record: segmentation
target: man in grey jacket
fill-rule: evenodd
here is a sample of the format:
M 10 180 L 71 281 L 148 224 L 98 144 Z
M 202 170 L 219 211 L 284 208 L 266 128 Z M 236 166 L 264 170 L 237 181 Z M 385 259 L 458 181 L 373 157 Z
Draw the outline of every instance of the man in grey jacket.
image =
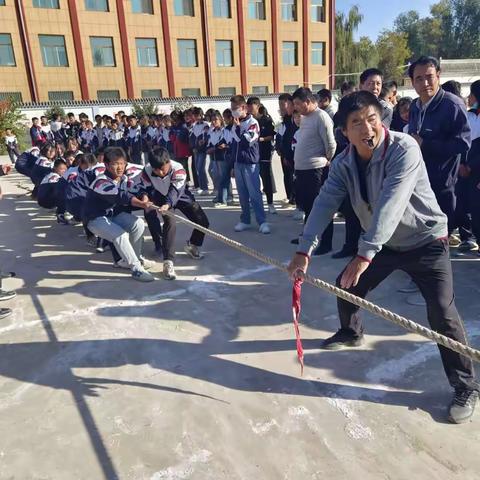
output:
M 361 91 L 342 99 L 339 110 L 339 122 L 351 145 L 333 162 L 328 178 L 316 199 L 297 252 L 288 268 L 292 277 L 301 276 L 307 269 L 311 253 L 316 244 L 317 235 L 322 233 L 346 196 L 350 196 L 353 208 L 360 221 L 364 233 L 359 242 L 358 255 L 354 257 L 337 279 L 337 286 L 363 298 L 395 270 L 400 269 L 408 273 L 419 288 L 427 304 L 428 320 L 433 330 L 465 344 L 467 340 L 463 324 L 455 307 L 451 266 L 449 257 L 446 216 L 442 213 L 430 185 L 425 165 L 417 142 L 407 135 L 389 131 L 381 125 L 382 106 L 371 92 Z M 478 396 L 478 386 L 475 380 L 472 361 L 440 345 L 440 353 L 447 377 L 455 392 L 448 418 L 454 423 L 463 423 L 472 416 Z M 363 344 L 363 329 L 358 307 L 338 298 L 338 308 L 341 326 L 337 333 L 323 342 L 323 348 L 333 350 L 345 347 L 355 347 Z

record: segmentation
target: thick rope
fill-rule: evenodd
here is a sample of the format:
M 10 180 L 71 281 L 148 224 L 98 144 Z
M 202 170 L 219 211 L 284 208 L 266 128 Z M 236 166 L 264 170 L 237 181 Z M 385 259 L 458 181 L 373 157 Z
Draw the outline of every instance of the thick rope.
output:
M 309 275 L 305 274 L 304 282 L 323 290 L 345 300 L 389 321 L 413 333 L 424 337 L 477 362 L 480 362 L 480 351 L 443 335 L 404 317 L 390 311 L 362 298 L 356 296 L 327 282 Z M 263 254 L 254 249 L 229 238 L 193 222 L 170 211 L 166 212 L 181 222 L 227 245 L 264 263 L 272 266 L 288 274 L 287 266 L 279 261 Z

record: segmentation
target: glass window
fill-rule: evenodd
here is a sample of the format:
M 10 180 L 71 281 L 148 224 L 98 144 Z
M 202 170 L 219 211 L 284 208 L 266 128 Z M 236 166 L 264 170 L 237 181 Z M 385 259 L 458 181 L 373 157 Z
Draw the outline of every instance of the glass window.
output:
M 266 41 L 250 41 L 251 53 L 251 64 L 254 66 L 267 66 Z
M 297 15 L 296 0 L 281 0 L 281 17 L 283 21 L 296 21 L 297 19 Z
M 144 89 L 146 90 L 141 90 L 141 97 L 144 98 L 162 98 L 162 90 L 160 89 Z
M 136 43 L 137 55 L 138 66 L 151 67 L 158 67 L 158 59 L 156 41 L 154 38 L 135 38 Z
M 314 22 L 325 22 L 325 0 L 311 0 L 311 20 Z
M 231 18 L 231 15 L 230 0 L 213 0 L 213 13 L 214 17 L 225 18 Z
M 312 66 L 313 65 L 325 65 L 325 42 L 312 42 L 311 59 Z
M 249 18 L 250 19 L 264 20 L 266 19 L 266 15 L 265 2 L 264 0 L 249 0 L 248 6 Z
M 60 8 L 59 4 L 59 0 L 33 0 L 33 7 L 40 8 L 45 8 L 58 9 Z
M 114 50 L 112 37 L 90 37 L 90 41 L 92 53 L 93 63 L 94 66 L 99 66 L 114 67 L 116 66 Z
M 98 100 L 113 99 L 120 99 L 120 94 L 119 90 L 98 90 L 97 92 L 97 96 Z
M 200 88 L 185 88 L 181 90 L 181 95 L 184 97 L 194 97 L 199 96 L 201 95 Z
M 197 67 L 198 63 L 196 41 L 195 39 L 181 39 L 177 40 L 179 60 L 179 65 L 182 67 Z
M 89 11 L 99 11 L 108 12 L 109 10 L 108 0 L 85 0 L 85 9 Z
M 0 0 L 0 6 L 5 6 L 6 5 L 5 0 Z
M 326 84 L 312 84 L 312 92 L 317 92 L 321 90 L 326 88 Z
M 296 66 L 298 65 L 297 42 L 292 42 L 282 42 L 282 54 L 283 64 L 286 65 Z
M 49 101 L 70 101 L 74 99 L 74 96 L 73 91 L 49 91 L 48 93 L 48 97 Z
M 49 67 L 68 67 L 68 61 L 64 36 L 60 35 L 39 35 L 39 42 L 44 66 Z
M 268 86 L 253 86 L 252 89 L 252 93 L 255 94 L 259 95 L 264 94 L 268 94 Z
M 21 92 L 0 92 L 0 101 L 9 100 L 20 103 L 23 101 Z
M 194 9 L 193 0 L 174 0 L 174 11 L 175 15 L 180 16 L 194 16 Z
M 0 66 L 14 66 L 16 65 L 11 36 L 10 34 L 0 34 Z
M 287 93 L 293 94 L 299 87 L 298 85 L 284 85 L 284 92 Z
M 215 40 L 216 54 L 216 58 L 217 66 L 225 67 L 229 67 L 233 66 L 233 42 L 230 40 Z
M 219 92 L 218 92 L 220 96 L 230 96 L 236 95 L 236 87 L 219 87 Z
M 153 13 L 153 5 L 152 0 L 132 0 L 132 13 L 154 14 Z

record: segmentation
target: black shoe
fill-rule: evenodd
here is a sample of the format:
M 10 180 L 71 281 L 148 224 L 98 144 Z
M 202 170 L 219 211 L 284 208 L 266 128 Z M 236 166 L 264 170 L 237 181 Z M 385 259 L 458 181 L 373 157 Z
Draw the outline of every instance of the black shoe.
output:
M 2 319 L 7 317 L 12 314 L 12 310 L 8 308 L 0 308 L 0 319 Z
M 472 416 L 474 412 L 476 403 L 480 394 L 475 390 L 461 389 L 457 388 L 450 406 L 448 420 L 452 423 L 458 424 L 467 422 Z
M 341 259 L 355 256 L 357 254 L 357 250 L 355 250 L 349 249 L 344 247 L 339 251 L 333 254 L 332 257 L 332 258 L 337 259 Z
M 297 238 L 292 240 L 291 241 L 290 243 L 294 245 L 298 245 L 299 243 L 299 239 Z
M 0 301 L 4 301 L 9 300 L 15 297 L 16 296 L 16 292 L 14 291 L 8 291 L 0 289 Z
M 321 244 L 313 251 L 312 255 L 314 256 L 318 256 L 326 254 L 332 251 L 332 247 L 330 246 L 326 246 Z
M 323 341 L 320 348 L 327 350 L 337 350 L 341 349 L 345 347 L 358 347 L 364 343 L 364 339 L 363 334 L 359 336 L 354 333 L 350 330 L 346 329 L 339 329 L 333 336 L 328 338 Z

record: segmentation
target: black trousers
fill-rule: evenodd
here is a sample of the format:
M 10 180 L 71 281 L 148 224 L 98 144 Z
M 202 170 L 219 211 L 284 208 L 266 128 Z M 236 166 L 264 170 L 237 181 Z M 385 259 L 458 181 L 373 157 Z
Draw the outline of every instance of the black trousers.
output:
M 284 187 L 286 192 L 286 196 L 289 201 L 289 203 L 294 205 L 296 201 L 295 192 L 294 180 L 294 176 L 295 172 L 293 162 L 292 164 L 286 160 L 282 156 L 281 161 L 283 175 Z
M 175 260 L 175 255 L 176 219 L 168 215 L 164 215 L 161 240 L 161 246 L 164 260 Z M 191 202 L 179 201 L 174 208 L 181 211 L 186 218 L 206 228 L 209 228 L 209 220 L 199 204 L 195 201 Z M 194 228 L 189 241 L 191 244 L 199 247 L 203 245 L 205 234 Z M 154 195 L 153 201 L 157 206 L 161 206 L 165 204 L 165 197 L 157 192 Z
M 448 220 L 448 234 L 451 234 L 455 228 L 455 219 L 456 197 L 454 188 L 438 191 L 433 189 L 438 203 L 443 213 L 447 216 Z
M 349 292 L 363 298 L 394 271 L 398 269 L 406 272 L 418 286 L 427 304 L 427 315 L 430 326 L 433 330 L 462 343 L 467 344 L 466 332 L 458 313 L 454 301 L 453 280 L 447 240 L 436 240 L 422 247 L 405 252 L 397 252 L 384 247 L 374 258 L 371 264 L 360 278 L 357 286 L 350 288 Z M 443 366 L 450 384 L 455 388 L 477 389 L 477 385 L 475 381 L 473 364 L 471 360 L 442 346 L 439 346 Z M 359 314 L 359 307 L 339 298 L 337 302 L 341 326 L 359 336 L 363 333 L 363 326 Z M 343 272 L 337 279 L 338 287 Z
M 456 203 L 454 216 L 455 228 L 458 228 L 461 241 L 473 240 L 470 213 L 470 179 L 459 177 L 455 187 Z
M 315 200 L 326 178 L 325 169 L 319 168 L 318 169 L 304 170 L 296 170 L 295 175 L 296 179 L 295 182 L 296 198 L 297 204 L 305 213 L 305 223 L 306 223 L 311 212 Z M 333 233 L 333 219 L 327 227 L 321 236 L 319 247 L 331 249 L 332 247 Z
M 469 185 L 469 200 L 471 216 L 471 224 L 472 232 L 478 242 L 480 242 L 480 190 L 477 185 L 480 185 L 479 181 L 472 179 Z
M 262 180 L 263 190 L 266 196 L 267 202 L 268 206 L 269 205 L 273 204 L 274 184 L 273 174 L 270 161 L 261 161 L 259 162 L 260 166 L 260 175 Z
M 345 220 L 345 241 L 343 249 L 355 252 L 358 250 L 358 242 L 362 231 L 361 226 L 359 220 L 354 211 L 349 197 L 347 197 L 342 204 L 339 210 L 343 215 Z

